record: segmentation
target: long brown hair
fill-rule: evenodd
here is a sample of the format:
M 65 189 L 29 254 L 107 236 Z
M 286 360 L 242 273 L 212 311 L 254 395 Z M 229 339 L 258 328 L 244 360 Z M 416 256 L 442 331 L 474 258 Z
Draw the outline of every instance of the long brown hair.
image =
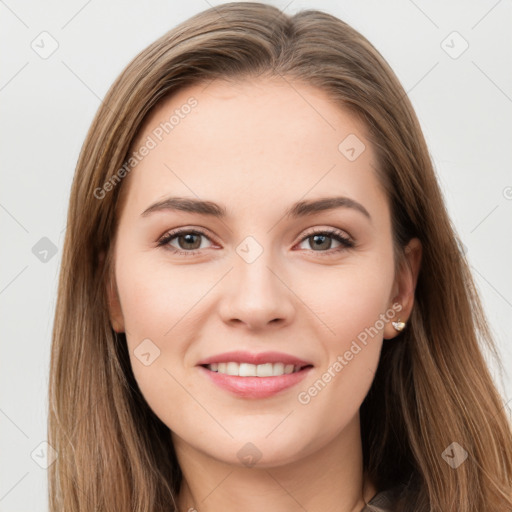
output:
M 405 91 L 379 52 L 360 34 L 338 18 L 312 9 L 289 16 L 269 5 L 254 3 L 228 3 L 201 12 L 165 34 L 134 58 L 111 87 L 97 113 L 80 153 L 71 192 L 52 342 L 49 396 L 48 441 L 59 455 L 48 471 L 50 511 L 162 511 L 174 510 L 181 477 L 168 428 L 153 413 L 141 395 L 131 369 L 125 335 L 115 333 L 109 321 L 106 285 L 112 266 L 112 245 L 116 232 L 120 192 L 124 185 L 119 173 L 147 114 L 165 97 L 188 85 L 217 79 L 252 79 L 264 74 L 320 87 L 338 105 L 364 121 L 378 158 L 378 173 L 390 199 L 395 247 L 399 259 L 407 240 L 417 236 L 423 244 L 422 266 L 418 280 L 415 305 L 407 329 L 396 338 L 385 342 L 375 380 L 360 410 L 364 468 L 380 490 L 401 483 L 407 486 L 399 509 L 438 512 L 503 511 L 512 509 L 512 434 L 501 397 L 495 387 L 482 354 L 485 347 L 499 360 L 466 262 L 446 211 L 421 128 Z M 446 449 L 451 456 L 456 442 L 469 456 L 455 469 L 445 461 Z

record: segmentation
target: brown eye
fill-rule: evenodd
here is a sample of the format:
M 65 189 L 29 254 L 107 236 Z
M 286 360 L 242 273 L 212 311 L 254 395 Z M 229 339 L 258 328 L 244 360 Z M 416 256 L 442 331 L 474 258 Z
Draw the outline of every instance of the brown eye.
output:
M 202 239 L 210 240 L 206 234 L 197 230 L 175 230 L 163 236 L 158 243 L 158 246 L 163 246 L 174 252 L 179 252 L 183 254 L 188 254 L 192 255 L 206 247 L 201 247 Z M 177 242 L 177 245 L 176 245 L 172 242 Z
M 311 251 L 321 253 L 331 253 L 340 251 L 344 249 L 353 247 L 355 243 L 340 231 L 321 230 L 309 234 L 304 238 L 302 239 L 301 244 L 307 242 Z M 332 248 L 333 240 L 338 243 L 337 247 Z
M 310 244 L 315 250 L 320 249 L 330 249 L 332 244 L 333 238 L 327 235 L 318 234 L 308 237 Z
M 194 233 L 188 233 L 183 235 L 178 235 L 176 238 L 180 249 L 189 250 L 199 249 L 201 245 L 201 235 Z

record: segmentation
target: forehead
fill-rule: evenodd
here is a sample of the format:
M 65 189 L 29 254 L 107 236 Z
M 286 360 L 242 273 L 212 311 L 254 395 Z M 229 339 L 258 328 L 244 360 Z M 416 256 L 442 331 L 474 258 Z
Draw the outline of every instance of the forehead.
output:
M 366 198 L 376 206 L 383 205 L 383 193 L 378 182 L 374 152 L 366 136 L 366 128 L 355 116 L 332 101 L 325 92 L 312 86 L 278 78 L 236 82 L 221 80 L 194 85 L 180 90 L 157 106 L 150 114 L 131 150 L 138 151 L 145 146 L 150 148 L 130 173 L 128 202 L 141 212 L 148 202 L 163 198 L 166 194 L 214 199 L 235 209 L 263 212 L 277 204 L 334 194 L 349 195 L 358 200 Z

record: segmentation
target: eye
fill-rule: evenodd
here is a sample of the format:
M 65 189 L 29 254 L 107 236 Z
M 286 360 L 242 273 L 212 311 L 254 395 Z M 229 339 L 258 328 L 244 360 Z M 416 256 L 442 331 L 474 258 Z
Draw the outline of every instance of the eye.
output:
M 158 241 L 157 246 L 162 246 L 174 253 L 188 256 L 198 254 L 204 247 L 201 238 L 211 241 L 211 238 L 202 231 L 197 229 L 177 229 L 167 233 Z M 355 246 L 354 242 L 343 232 L 339 230 L 317 229 L 309 232 L 299 243 L 309 242 L 312 251 L 325 255 L 330 255 Z M 332 240 L 338 243 L 338 247 L 332 248 Z M 173 245 L 174 241 L 177 245 Z
M 203 232 L 197 229 L 177 229 L 179 230 L 174 230 L 164 235 L 158 242 L 157 246 L 164 246 L 174 253 L 179 253 L 185 255 L 193 255 L 205 248 L 202 244 L 201 236 L 211 241 L 209 237 Z M 171 244 L 175 241 L 178 245 L 178 247 Z
M 344 232 L 337 230 L 315 229 L 302 239 L 301 244 L 305 242 L 309 242 L 310 247 L 313 247 L 312 251 L 322 253 L 322 255 L 331 255 L 345 249 L 354 247 L 354 243 Z M 335 249 L 331 248 L 333 239 L 339 244 Z

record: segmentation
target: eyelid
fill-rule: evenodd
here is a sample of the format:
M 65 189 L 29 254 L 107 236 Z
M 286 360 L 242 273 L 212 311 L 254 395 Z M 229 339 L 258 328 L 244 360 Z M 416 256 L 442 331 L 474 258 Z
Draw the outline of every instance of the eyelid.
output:
M 305 239 L 316 234 L 328 234 L 332 236 L 337 235 L 355 244 L 353 237 L 346 231 L 338 228 L 332 227 L 314 227 L 308 229 L 305 233 L 300 240 L 301 242 Z

